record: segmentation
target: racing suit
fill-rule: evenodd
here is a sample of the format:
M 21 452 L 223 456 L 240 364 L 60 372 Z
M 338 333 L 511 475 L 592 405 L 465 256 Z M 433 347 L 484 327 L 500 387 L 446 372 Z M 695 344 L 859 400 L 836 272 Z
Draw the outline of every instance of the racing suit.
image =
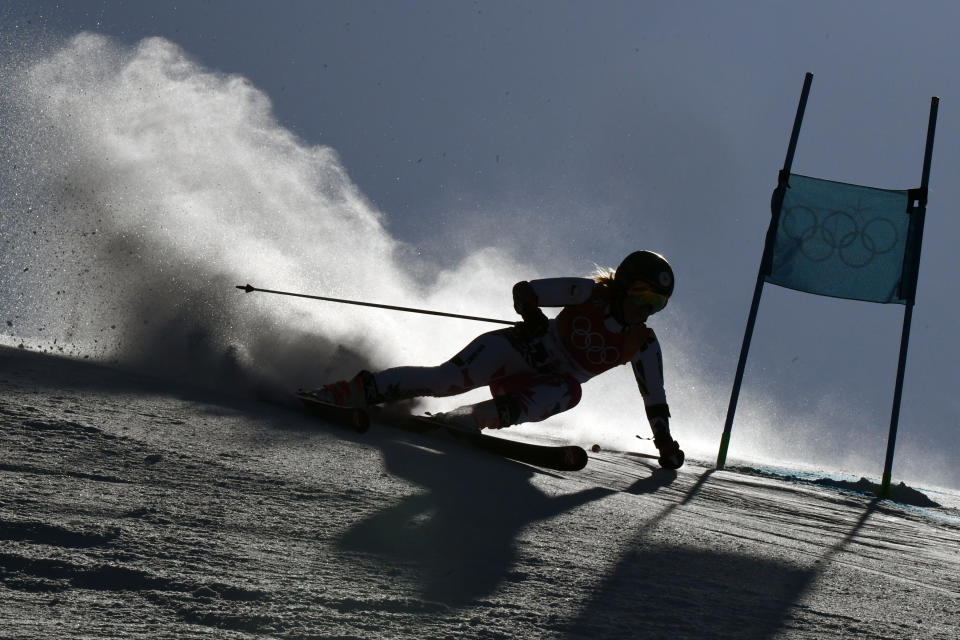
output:
M 575 406 L 581 400 L 581 384 L 618 365 L 631 364 L 654 434 L 659 428 L 668 433 L 669 412 L 664 386 L 661 348 L 653 330 L 644 325 L 623 325 L 613 316 L 610 289 L 586 278 L 550 278 L 530 282 L 540 307 L 563 307 L 556 318 L 550 320 L 545 332 L 533 336 L 523 325 L 481 334 L 447 362 L 435 367 L 397 367 L 373 374 L 381 402 L 422 396 L 441 397 L 459 394 L 483 386 L 490 388 L 494 400 L 460 408 L 456 411 L 472 411 L 480 428 L 500 428 L 520 423 L 541 421 Z

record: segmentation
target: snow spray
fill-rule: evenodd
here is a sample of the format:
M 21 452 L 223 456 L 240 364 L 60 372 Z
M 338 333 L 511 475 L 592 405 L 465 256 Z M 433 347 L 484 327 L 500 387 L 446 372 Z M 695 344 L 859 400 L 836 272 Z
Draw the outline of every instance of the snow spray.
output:
M 429 286 L 412 279 L 404 265 L 413 253 L 387 233 L 382 216 L 351 181 L 333 149 L 306 144 L 274 121 L 269 100 L 243 78 L 204 70 L 170 41 L 154 37 L 129 48 L 97 35 L 80 34 L 58 50 L 6 73 L 4 84 L 5 137 L 12 152 L 4 169 L 6 186 L 2 208 L 3 253 L 0 283 L 7 342 L 80 357 L 92 357 L 168 376 L 227 388 L 284 390 L 323 383 L 360 369 L 410 362 L 439 363 L 464 345 L 478 327 L 395 317 L 386 312 L 247 296 L 233 288 L 241 282 L 495 315 L 512 315 L 508 293 L 516 261 L 494 249 L 480 250 L 452 269 L 440 270 Z

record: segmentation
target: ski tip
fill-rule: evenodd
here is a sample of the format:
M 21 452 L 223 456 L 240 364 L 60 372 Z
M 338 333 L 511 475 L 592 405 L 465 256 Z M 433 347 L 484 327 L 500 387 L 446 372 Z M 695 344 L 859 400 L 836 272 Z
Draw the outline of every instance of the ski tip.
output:
M 586 451 L 581 447 L 569 447 L 566 453 L 565 461 L 567 468 L 572 471 L 578 471 L 583 469 L 588 464 L 588 456 Z
M 254 287 L 249 283 L 245 285 L 237 285 L 236 288 L 244 291 L 247 293 L 255 291 L 255 287 Z

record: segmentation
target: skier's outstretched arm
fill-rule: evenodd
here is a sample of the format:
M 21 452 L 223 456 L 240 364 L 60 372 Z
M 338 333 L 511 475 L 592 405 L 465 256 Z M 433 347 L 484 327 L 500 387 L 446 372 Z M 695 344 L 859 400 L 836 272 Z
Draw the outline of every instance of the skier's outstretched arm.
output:
M 661 348 L 655 335 L 651 329 L 647 345 L 636 354 L 631 363 L 639 389 L 643 397 L 646 415 L 654 438 L 654 443 L 660 454 L 659 462 L 662 467 L 676 469 L 682 466 L 685 457 L 677 442 L 672 437 L 669 424 L 670 412 L 666 397 L 663 375 L 663 365 Z
M 559 307 L 579 304 L 586 301 L 590 296 L 595 286 L 595 282 L 589 278 L 566 277 L 533 280 L 529 282 L 530 287 L 537 299 L 537 305 L 541 307 Z
M 554 307 L 580 303 L 588 299 L 594 287 L 593 280 L 581 278 L 553 278 L 530 281 L 520 281 L 515 284 L 512 291 L 514 307 L 516 311 L 523 318 L 522 330 L 530 338 L 535 338 L 544 334 L 548 330 L 549 322 L 541 307 Z

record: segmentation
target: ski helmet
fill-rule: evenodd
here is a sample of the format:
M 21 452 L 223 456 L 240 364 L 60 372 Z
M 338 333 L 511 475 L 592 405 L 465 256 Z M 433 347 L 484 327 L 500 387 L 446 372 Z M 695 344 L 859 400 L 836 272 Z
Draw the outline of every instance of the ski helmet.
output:
M 647 283 L 655 291 L 668 298 L 672 295 L 674 288 L 674 274 L 670 265 L 662 255 L 650 251 L 643 250 L 632 253 L 625 258 L 616 269 L 614 277 L 615 290 L 621 295 L 627 291 L 634 282 L 641 281 Z

